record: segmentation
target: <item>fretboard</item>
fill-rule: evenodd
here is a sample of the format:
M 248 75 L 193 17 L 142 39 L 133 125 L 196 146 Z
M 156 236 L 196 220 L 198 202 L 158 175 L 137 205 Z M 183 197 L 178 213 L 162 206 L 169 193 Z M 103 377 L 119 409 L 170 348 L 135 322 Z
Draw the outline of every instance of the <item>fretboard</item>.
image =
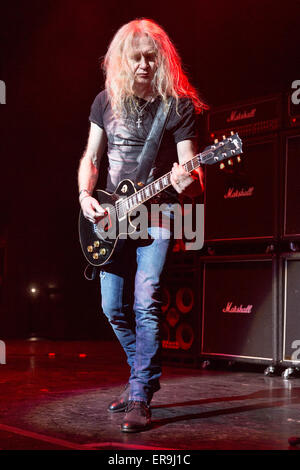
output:
M 122 218 L 132 211 L 138 208 L 142 204 L 148 200 L 155 196 L 164 190 L 171 185 L 171 170 L 170 172 L 157 179 L 151 183 L 126 198 L 118 200 L 116 206 L 118 217 L 120 219 Z M 190 173 L 194 170 L 198 168 L 202 162 L 202 159 L 205 153 L 203 152 L 198 154 L 190 160 L 186 162 L 182 165 L 186 171 Z M 208 153 L 212 152 L 205 152 Z

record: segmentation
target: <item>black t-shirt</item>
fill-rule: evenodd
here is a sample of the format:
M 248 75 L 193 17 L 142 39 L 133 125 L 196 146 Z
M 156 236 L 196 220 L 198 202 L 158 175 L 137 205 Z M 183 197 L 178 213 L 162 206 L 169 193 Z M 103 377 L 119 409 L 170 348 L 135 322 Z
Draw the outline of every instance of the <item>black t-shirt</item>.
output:
M 117 118 L 113 115 L 106 89 L 97 95 L 91 107 L 89 120 L 105 130 L 108 142 L 107 146 L 108 168 L 106 183 L 106 191 L 113 192 L 120 181 L 128 178 L 135 182 L 135 174 L 137 167 L 137 161 L 149 132 L 160 102 L 160 97 L 147 104 L 143 99 L 139 99 L 139 108 L 145 106 L 142 117 L 142 121 L 138 127 L 137 121 L 138 117 L 136 112 L 129 113 L 123 118 Z M 174 162 L 178 162 L 176 143 L 185 140 L 196 140 L 195 111 L 192 101 L 187 98 L 180 98 L 177 109 L 173 105 L 170 115 L 160 147 L 159 151 L 155 160 L 153 169 L 149 175 L 149 179 L 159 177 L 170 171 Z M 177 192 L 172 187 L 164 191 L 169 200 L 177 200 Z

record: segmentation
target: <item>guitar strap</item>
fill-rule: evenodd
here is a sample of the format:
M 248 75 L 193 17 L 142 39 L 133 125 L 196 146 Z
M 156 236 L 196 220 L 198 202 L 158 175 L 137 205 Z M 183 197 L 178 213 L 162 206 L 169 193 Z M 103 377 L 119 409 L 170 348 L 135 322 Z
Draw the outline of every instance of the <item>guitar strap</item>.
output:
M 152 124 L 150 131 L 148 135 L 141 153 L 138 160 L 139 161 L 136 175 L 135 180 L 137 186 L 140 187 L 144 186 L 147 182 L 154 161 L 159 149 L 162 139 L 170 114 L 173 102 L 173 97 L 170 97 L 166 105 L 163 101 L 161 101 Z
M 161 101 L 157 111 L 150 130 L 141 153 L 138 160 L 138 167 L 135 179 L 136 184 L 139 188 L 145 185 L 149 176 L 155 158 L 158 152 L 162 139 L 170 114 L 173 102 L 173 97 L 170 97 L 166 106 L 163 101 Z M 84 276 L 87 280 L 95 280 L 98 271 L 98 267 L 92 266 L 89 264 L 85 267 Z

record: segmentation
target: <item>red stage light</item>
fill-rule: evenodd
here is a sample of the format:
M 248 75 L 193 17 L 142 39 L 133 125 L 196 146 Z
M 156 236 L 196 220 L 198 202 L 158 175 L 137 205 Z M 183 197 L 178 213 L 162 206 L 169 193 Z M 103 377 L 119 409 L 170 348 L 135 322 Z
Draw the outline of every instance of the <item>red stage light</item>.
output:
M 48 357 L 55 357 L 56 353 L 52 352 L 53 353 L 48 353 Z
M 82 357 L 87 357 L 87 355 L 83 353 L 79 353 L 81 354 L 78 354 L 78 357 L 84 358 Z

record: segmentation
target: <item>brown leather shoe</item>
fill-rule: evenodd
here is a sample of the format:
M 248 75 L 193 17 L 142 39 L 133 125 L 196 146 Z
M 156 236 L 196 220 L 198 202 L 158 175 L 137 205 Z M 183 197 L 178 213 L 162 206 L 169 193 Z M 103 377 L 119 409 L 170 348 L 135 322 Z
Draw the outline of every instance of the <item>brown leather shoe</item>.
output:
M 139 432 L 150 428 L 151 424 L 151 413 L 150 408 L 145 402 L 141 401 L 129 401 L 128 405 L 126 409 L 126 413 L 123 422 L 121 426 L 121 431 L 126 432 Z
M 130 388 L 130 384 L 128 383 L 123 391 L 120 396 L 110 403 L 107 410 L 113 413 L 125 411 L 126 408 L 128 404 L 129 398 Z

